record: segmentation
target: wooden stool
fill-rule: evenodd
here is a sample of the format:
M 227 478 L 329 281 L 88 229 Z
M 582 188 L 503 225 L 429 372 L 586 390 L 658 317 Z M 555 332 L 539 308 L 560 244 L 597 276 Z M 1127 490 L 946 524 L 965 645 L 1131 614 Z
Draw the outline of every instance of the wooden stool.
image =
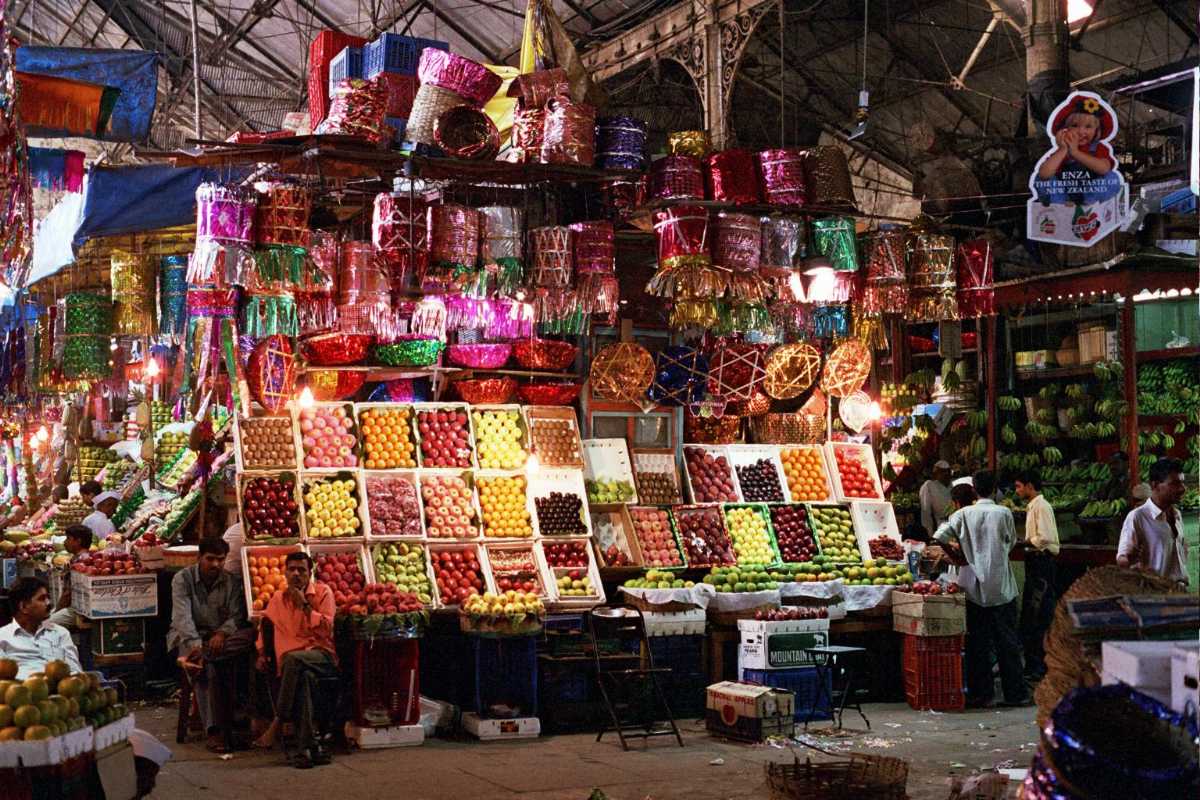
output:
M 176 662 L 180 670 L 180 690 L 176 737 L 176 741 L 181 744 L 186 742 L 189 729 L 194 721 L 201 719 L 198 701 L 193 684 L 194 674 L 203 668 L 181 657 Z

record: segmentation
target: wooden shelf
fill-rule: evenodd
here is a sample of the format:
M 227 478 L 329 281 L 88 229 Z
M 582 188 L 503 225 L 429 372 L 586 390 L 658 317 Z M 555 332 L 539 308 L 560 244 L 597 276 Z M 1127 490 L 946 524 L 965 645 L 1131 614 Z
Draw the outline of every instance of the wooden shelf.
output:
M 1021 381 L 1050 380 L 1060 378 L 1088 376 L 1094 374 L 1094 364 L 1066 367 L 1060 367 L 1036 370 L 1016 370 L 1016 380 Z
M 515 369 L 480 369 L 465 367 L 434 366 L 422 367 L 392 367 L 376 365 L 353 365 L 329 367 L 306 367 L 301 369 L 300 373 L 329 370 L 367 373 L 367 382 L 382 382 L 391 380 L 427 377 L 436 375 L 459 376 L 469 376 L 475 374 L 500 375 L 535 378 L 555 378 L 563 380 L 579 380 L 581 376 L 573 373 Z
M 1136 358 L 1139 363 L 1163 360 L 1167 360 L 1200 357 L 1200 346 L 1189 346 L 1191 347 L 1171 348 L 1136 352 Z
M 909 357 L 913 359 L 924 358 L 952 358 L 948 356 L 944 356 L 938 352 L 934 351 L 933 352 L 913 353 Z M 963 348 L 960 355 L 965 355 L 972 354 L 977 352 L 977 348 Z

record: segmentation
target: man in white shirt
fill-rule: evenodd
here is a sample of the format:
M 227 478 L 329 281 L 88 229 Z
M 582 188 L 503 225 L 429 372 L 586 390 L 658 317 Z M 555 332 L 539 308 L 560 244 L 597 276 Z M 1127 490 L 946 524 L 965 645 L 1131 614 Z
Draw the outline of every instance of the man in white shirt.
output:
M 931 536 L 948 517 L 951 509 L 950 464 L 943 459 L 934 464 L 931 478 L 923 483 L 919 491 L 921 522 L 927 534 Z
M 1043 639 L 1052 622 L 1057 599 L 1055 559 L 1059 551 L 1059 540 L 1054 509 L 1041 493 L 1041 476 L 1034 470 L 1023 470 L 1015 478 L 1016 495 L 1026 503 L 1024 554 L 1025 578 L 1021 604 L 1020 629 L 1024 652 L 1026 681 L 1037 683 L 1045 674 Z
M 73 673 L 82 671 L 78 652 L 66 628 L 49 622 L 52 606 L 49 590 L 45 582 L 33 577 L 24 577 L 16 580 L 9 589 L 9 599 L 14 621 L 0 629 L 0 657 L 15 660 L 18 665 L 17 679 L 22 680 L 44 669 L 47 662 L 57 660 L 64 661 Z
M 1017 587 L 1009 561 L 1009 553 L 1016 541 L 1015 523 L 1011 511 L 990 499 L 995 489 L 995 476 L 989 471 L 981 471 L 974 476 L 973 484 L 981 499 L 954 512 L 935 534 L 934 539 L 952 550 L 960 552 L 967 565 L 959 578 L 967 597 L 966 675 L 969 707 L 982 708 L 995 706 L 991 666 L 993 651 L 999 663 L 1006 706 L 1025 706 L 1031 703 L 1022 675 L 1021 645 L 1018 635 Z
M 111 520 L 111 516 L 115 513 L 120 501 L 120 497 L 116 492 L 106 491 L 96 496 L 93 500 L 94 512 L 83 519 L 82 524 L 88 527 L 102 544 L 116 530 Z
M 1160 459 L 1150 469 L 1149 478 L 1151 493 L 1150 499 L 1127 515 L 1122 529 L 1117 552 L 1117 563 L 1121 566 L 1145 570 L 1178 582 L 1186 588 L 1190 583 L 1187 568 L 1187 547 L 1183 535 L 1182 515 L 1177 506 L 1184 494 L 1185 487 L 1181 462 L 1175 459 Z

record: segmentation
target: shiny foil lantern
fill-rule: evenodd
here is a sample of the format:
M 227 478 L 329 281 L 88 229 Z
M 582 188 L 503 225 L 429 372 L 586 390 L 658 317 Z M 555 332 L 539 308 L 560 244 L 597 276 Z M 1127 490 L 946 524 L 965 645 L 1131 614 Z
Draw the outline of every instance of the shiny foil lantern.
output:
M 212 183 L 201 183 L 196 190 L 197 217 L 196 226 L 196 246 L 189 264 L 188 283 L 208 283 L 218 280 L 231 284 L 243 284 L 253 264 L 250 248 L 254 241 L 254 224 L 256 208 L 256 198 L 252 193 L 237 187 L 228 187 Z
M 762 198 L 760 185 L 758 161 L 753 153 L 747 150 L 735 148 L 708 155 L 706 164 L 709 196 L 715 201 L 730 203 L 737 205 L 750 205 L 760 203 Z
M 688 155 L 670 155 L 652 162 L 650 169 L 648 198 L 652 200 L 687 199 L 704 199 L 704 175 L 701 161 L 697 157 Z
M 589 377 L 593 393 L 597 399 L 603 399 L 640 405 L 645 399 L 654 376 L 654 362 L 649 352 L 641 345 L 631 342 L 620 342 L 605 346 L 592 360 Z
M 269 183 L 265 192 L 259 192 L 256 207 L 255 231 L 258 244 L 288 245 L 307 248 L 311 240 L 311 232 L 308 226 L 312 205 L 312 195 L 307 187 L 286 183 Z
M 655 378 L 649 390 L 649 397 L 662 405 L 683 406 L 698 402 L 703 399 L 706 385 L 708 369 L 708 358 L 696 348 L 675 345 L 663 349 L 655 353 Z
M 161 258 L 159 270 L 159 332 L 171 336 L 180 336 L 184 333 L 186 321 L 187 257 L 182 255 L 168 255 Z
M 766 300 L 768 285 L 758 273 L 761 251 L 761 223 L 756 216 L 731 212 L 719 212 L 714 219 L 714 245 L 713 258 L 716 265 L 730 271 L 727 280 L 727 297 L 738 304 L 753 304 Z
M 731 401 L 749 400 L 765 379 L 765 356 L 766 346 L 734 341 L 719 340 L 710 354 L 707 386 L 709 394 Z
M 658 210 L 655 214 L 655 221 L 654 225 L 657 242 L 658 260 L 660 264 L 669 266 L 673 260 L 684 258 L 695 259 L 697 263 L 711 264 L 710 248 L 711 240 L 708 210 L 700 206 L 682 205 Z
M 600 186 L 601 201 L 607 217 L 616 221 L 623 221 L 629 219 L 641 204 L 644 193 L 644 182 L 640 179 L 634 180 L 623 178 L 617 178 L 602 182 Z
M 763 390 L 772 398 L 783 400 L 797 398 L 812 386 L 820 372 L 821 364 L 821 354 L 816 348 L 809 344 L 801 342 L 781 345 L 772 350 L 768 356 L 765 367 L 766 373 Z
M 153 296 L 153 275 L 149 260 L 146 256 L 121 250 L 113 250 L 110 259 L 110 275 L 112 298 L 114 304 L 112 332 L 117 335 L 149 335 L 154 333 Z
M 759 169 L 763 197 L 769 205 L 787 207 L 803 207 L 808 203 L 804 165 L 804 151 L 796 148 L 782 148 L 762 151 L 758 153 Z
M 240 324 L 240 331 L 246 335 L 258 338 L 279 334 L 295 338 L 299 333 L 298 314 L 294 297 L 290 292 L 276 291 L 248 291 L 245 295 Z
M 363 241 L 351 241 L 340 244 L 340 270 L 338 274 L 338 328 L 341 332 L 387 336 L 393 332 L 395 321 L 391 312 L 390 292 L 391 286 L 390 276 L 384 262 L 375 255 L 372 243 Z
M 519 75 L 511 81 L 506 95 L 519 98 L 519 106 L 528 109 L 540 109 L 555 97 L 569 94 L 570 89 L 568 77 L 565 68 L 552 68 Z
M 602 169 L 613 169 L 640 170 L 645 168 L 646 130 L 646 123 L 642 120 L 627 116 L 599 117 L 596 126 L 596 166 Z
M 670 324 L 672 328 L 706 328 L 716 324 L 718 316 L 717 299 L 724 292 L 726 282 L 723 276 L 711 266 L 709 220 L 707 209 L 697 206 L 676 206 L 655 211 L 655 229 L 658 245 L 658 269 L 646 286 L 647 293 L 673 300 Z
M 540 161 L 542 140 L 546 114 L 544 108 L 531 108 L 523 109 L 519 108 L 514 111 L 511 141 L 513 150 L 518 162 L 531 163 L 536 163 Z
M 446 111 L 436 120 L 434 133 L 435 143 L 448 157 L 464 160 L 487 160 L 494 159 L 500 148 L 500 138 L 498 130 L 490 118 L 481 110 L 465 106 L 457 106 Z
M 482 64 L 459 55 L 435 48 L 424 48 L 419 58 L 417 74 L 422 85 L 432 85 L 456 93 L 473 106 L 481 108 L 495 95 L 502 85 L 502 78 Z
M 477 209 L 483 218 L 483 232 L 481 246 L 481 257 L 488 275 L 489 289 L 503 295 L 512 295 L 519 287 L 523 279 L 523 241 L 524 213 L 520 208 L 509 206 L 487 206 Z
M 72 292 L 65 297 L 65 319 L 62 360 L 64 378 L 71 380 L 98 380 L 108 377 L 111 372 L 110 359 L 110 341 L 113 323 L 113 306 L 108 294 L 81 292 Z
M 814 254 L 827 258 L 835 271 L 853 272 L 859 269 L 855 221 L 848 217 L 830 217 L 813 220 L 811 224 Z
M 578 282 L 577 290 L 584 307 L 585 313 L 604 316 L 614 323 L 619 301 L 619 285 L 616 274 L 614 247 L 614 229 L 612 223 L 607 221 L 590 221 L 571 224 L 575 266 Z
M 546 107 L 540 153 L 542 162 L 552 164 L 572 164 L 590 166 L 595 162 L 595 108 L 589 105 L 572 102 L 569 97 L 562 96 L 552 99 Z
M 908 302 L 908 290 L 905 251 L 905 232 L 898 229 L 878 231 L 863 237 L 863 248 L 866 261 L 866 278 L 861 308 L 864 315 L 877 317 L 886 314 L 902 313 Z
M 845 153 L 841 148 L 834 146 L 817 146 L 809 149 L 805 154 L 803 162 L 808 194 L 808 203 L 824 207 L 854 208 L 856 204 L 851 177 Z
M 993 255 L 990 242 L 984 238 L 961 242 L 957 247 L 958 309 L 962 317 L 976 317 L 995 314 L 993 277 L 994 273 Z
M 806 226 L 803 219 L 793 217 L 772 215 L 761 220 L 762 242 L 760 261 L 761 266 L 789 270 L 800 267 L 807 254 Z
M 717 444 L 730 444 L 736 440 L 741 426 L 741 417 L 732 413 L 723 413 L 719 416 L 705 416 L 695 413 L 690 409 L 685 409 L 684 418 L 684 440 L 688 443 Z
M 294 293 L 297 303 L 297 313 L 301 335 L 327 329 L 336 324 L 335 277 L 338 273 L 339 257 L 339 245 L 336 235 L 326 231 L 316 231 L 312 235 L 302 278 Z
M 428 266 L 429 254 L 429 242 L 427 222 L 428 205 L 424 200 L 403 192 L 377 194 L 374 201 L 372 224 L 372 243 L 378 254 L 387 264 L 390 272 L 392 289 L 398 291 L 403 289 L 410 274 L 424 275 Z
M 907 242 L 906 252 L 908 257 L 910 290 L 909 319 L 913 321 L 946 321 L 959 319 L 957 302 L 957 275 L 953 237 L 928 232 L 910 233 Z
M 295 394 L 296 367 L 294 353 L 288 338 L 281 335 L 273 335 L 259 341 L 252 350 L 246 366 L 246 380 L 252 399 L 272 415 L 284 412 L 289 401 Z
M 829 396 L 841 398 L 846 397 L 862 389 L 870 373 L 872 362 L 872 353 L 863 343 L 850 338 L 837 347 L 828 357 L 822 374 L 820 388 Z
M 477 277 L 476 273 L 482 228 L 482 217 L 477 210 L 460 205 L 450 203 L 429 207 L 430 269 L 422 285 L 440 291 L 471 284 Z
M 330 402 L 352 398 L 366 382 L 367 372 L 359 370 L 325 369 L 309 369 L 305 375 L 305 384 L 312 392 L 317 402 Z
M 571 229 L 564 226 L 545 226 L 530 230 L 530 240 L 533 262 L 532 284 L 537 287 L 554 288 L 564 288 L 570 285 L 572 277 L 573 250 Z
M 314 132 L 318 134 L 350 136 L 359 138 L 378 146 L 390 141 L 394 131 L 385 122 L 387 108 L 388 88 L 378 82 L 355 78 L 340 80 L 332 90 L 329 113 L 320 123 Z
M 667 139 L 667 154 L 672 155 L 684 155 L 702 159 L 708 155 L 711 149 L 708 132 L 704 130 L 692 130 L 669 132 Z

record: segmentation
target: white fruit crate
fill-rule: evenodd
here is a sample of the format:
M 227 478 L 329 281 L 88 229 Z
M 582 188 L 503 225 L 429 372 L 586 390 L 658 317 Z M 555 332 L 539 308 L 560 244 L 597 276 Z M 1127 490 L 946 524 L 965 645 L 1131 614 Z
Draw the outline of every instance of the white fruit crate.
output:
M 508 552 L 528 552 L 533 563 L 533 569 L 542 590 L 538 593 L 544 603 L 551 603 L 557 596 L 552 572 L 546 563 L 541 548 L 531 541 L 488 541 L 484 546 L 488 556 L 488 561 L 497 592 L 504 592 L 499 583 L 502 576 L 497 574 L 497 568 L 493 561 L 493 555 Z
M 346 728 L 346 737 L 355 742 L 360 749 L 380 749 L 409 746 L 417 746 L 423 744 L 425 735 L 421 725 L 394 726 L 382 727 L 361 727 L 347 723 Z
M 244 594 L 248 616 L 252 619 L 257 619 L 263 615 L 263 611 L 253 609 L 253 580 L 249 570 L 249 558 L 254 557 L 278 557 L 282 559 L 288 554 L 294 552 L 306 552 L 300 544 L 280 545 L 248 545 L 241 549 L 241 562 Z
M 692 481 L 691 471 L 688 465 L 686 455 L 688 451 L 695 449 L 712 455 L 714 459 L 720 456 L 726 459 L 731 477 L 732 485 L 737 501 L 741 501 L 741 493 L 733 463 L 730 457 L 728 445 L 713 445 L 685 444 L 683 448 L 684 454 L 684 472 L 689 502 L 693 504 L 714 504 L 722 501 L 701 501 L 697 500 Z
M 463 542 L 451 540 L 434 540 L 429 543 L 427 551 L 429 570 L 431 577 L 435 606 L 441 608 L 458 608 L 457 602 L 448 603 L 442 598 L 437 586 L 437 572 L 433 565 L 435 557 L 442 552 L 471 552 L 475 554 L 483 574 L 484 584 L 484 592 L 496 592 L 496 587 L 487 558 L 486 548 L 481 544 L 473 542 Z
M 750 444 L 727 446 L 728 454 L 736 476 L 738 467 L 746 467 L 764 459 L 771 463 L 775 470 L 783 498 L 782 502 L 790 502 L 791 500 L 779 454 L 780 454 L 780 445 Z M 750 500 L 745 497 L 745 490 L 742 486 L 739 477 L 736 484 L 738 489 L 739 497 L 743 502 L 768 502 L 760 499 Z
M 360 464 L 365 468 L 366 456 L 366 440 L 362 433 L 363 412 L 371 410 L 379 410 L 388 411 L 408 408 L 411 412 L 409 421 L 408 432 L 409 440 L 414 444 L 414 466 L 410 468 L 388 468 L 385 472 L 394 469 L 415 469 L 419 461 L 419 455 L 416 451 L 419 447 L 416 428 L 416 413 L 411 403 L 373 402 L 359 402 L 354 404 L 355 431 L 359 442 Z
M 614 480 L 627 482 L 634 492 L 631 498 L 624 503 L 638 505 L 634 475 L 626 439 L 621 438 L 582 440 L 585 480 Z
M 634 532 L 632 519 L 627 506 L 621 506 L 614 510 L 600 511 L 593 510 L 590 514 L 598 561 L 605 569 L 614 565 L 608 564 L 604 552 L 613 544 L 630 559 L 630 567 L 640 567 L 643 562 L 637 537 Z
M 840 502 L 848 502 L 856 500 L 880 500 L 884 498 L 881 482 L 873 451 L 869 445 L 844 442 L 826 442 L 825 447 L 826 463 L 833 481 L 833 486 L 836 498 Z M 846 449 L 857 453 L 863 463 L 876 491 L 876 497 L 854 497 L 846 495 L 841 479 L 841 474 L 837 467 L 836 452 L 840 449 Z
M 903 552 L 903 547 L 893 506 L 889 501 L 851 501 L 850 508 L 853 526 L 859 543 L 860 550 L 867 554 L 863 557 L 870 557 L 869 541 L 880 536 L 885 536 L 895 541 Z
M 548 496 L 553 492 L 576 494 L 582 502 L 581 515 L 588 537 L 592 534 L 590 517 L 588 510 L 584 480 L 582 471 L 574 469 L 541 468 L 531 476 L 528 489 L 530 503 L 534 510 L 535 532 L 540 537 L 547 536 L 542 531 L 537 521 L 536 506 L 536 499 Z
M 670 504 L 675 504 L 684 502 L 683 490 L 679 476 L 674 449 L 635 449 L 630 451 L 636 489 L 638 479 L 642 473 L 653 473 L 664 474 L 670 477 L 675 492 L 675 496 Z
M 788 495 L 796 502 L 833 502 L 835 498 L 833 484 L 831 476 L 832 470 L 826 456 L 825 449 L 822 445 L 810 444 L 801 444 L 799 445 L 785 445 L 780 448 L 780 461 L 782 466 L 784 461 L 783 456 L 785 452 L 799 450 L 815 452 L 825 481 L 825 496 L 813 499 L 804 499 L 796 498 L 792 492 L 791 487 L 787 487 Z
M 647 637 L 687 635 L 705 635 L 707 620 L 707 614 L 705 609 L 698 608 L 692 610 L 672 612 L 642 612 Z
M 426 544 L 414 541 L 386 541 L 369 543 L 366 545 L 369 571 L 368 577 L 371 583 L 383 583 L 375 568 L 374 563 L 377 551 L 388 546 L 394 546 L 405 545 L 418 548 L 422 554 L 424 561 L 424 570 L 430 586 L 431 608 L 437 606 L 436 582 L 432 568 L 428 546 Z
M 817 542 L 819 551 L 823 555 L 828 555 L 825 550 L 826 546 L 822 540 L 822 534 L 813 521 L 813 510 L 828 508 L 839 508 L 849 511 L 848 505 L 843 503 L 806 503 L 809 519 L 809 526 Z M 863 548 L 864 540 L 860 539 L 854 525 L 854 519 L 851 513 L 850 522 L 855 541 L 862 559 L 869 558 L 869 549 L 864 555 Z
M 359 506 L 365 509 L 363 515 L 365 537 L 368 542 L 381 541 L 423 541 L 425 537 L 424 510 L 417 470 L 359 470 L 359 498 L 366 498 L 366 503 Z M 419 534 L 411 535 L 396 535 L 378 532 L 371 510 L 368 486 L 371 479 L 402 480 L 412 484 L 417 499 L 418 525 Z
M 246 533 L 245 541 L 249 544 L 266 541 L 261 539 L 257 540 L 250 538 L 245 522 L 245 501 L 244 494 L 246 485 L 257 478 L 273 478 L 280 479 L 285 478 L 291 481 L 293 485 L 293 498 L 297 504 L 298 534 L 294 537 L 297 542 L 305 536 L 303 505 L 303 499 L 299 487 L 301 482 L 300 473 L 294 470 L 278 470 L 276 471 L 250 471 L 238 473 L 235 485 L 237 505 L 240 519 L 243 523 L 243 529 Z
M 301 430 L 300 416 L 301 410 L 294 403 L 290 408 L 296 453 L 300 467 L 303 472 L 323 473 L 336 472 L 361 466 L 360 447 L 358 440 L 359 431 L 357 421 L 354 415 L 354 407 L 352 403 L 342 402 L 317 402 L 311 408 L 315 410 L 343 408 L 347 414 L 354 422 L 351 432 L 355 437 L 356 442 L 353 448 L 355 457 L 355 464 L 350 467 L 339 466 L 327 467 L 309 467 L 304 465 L 305 452 L 303 441 L 305 435 Z
M 531 531 L 531 537 L 507 537 L 487 536 L 486 527 L 481 524 L 481 535 L 484 540 L 490 542 L 527 542 L 539 536 L 535 511 L 528 479 L 525 472 L 517 470 L 510 471 L 492 470 L 480 470 L 474 472 L 475 488 L 474 496 L 479 510 L 481 522 L 484 518 L 483 505 L 478 486 L 479 480 L 487 478 L 503 478 L 526 477 L 526 485 L 524 493 L 525 508 L 530 517 Z
M 438 469 L 424 469 L 419 471 L 419 488 L 422 492 L 423 525 L 427 542 L 475 542 L 482 541 L 481 516 L 474 480 L 474 470 Z M 471 505 L 473 516 L 473 520 L 477 530 L 476 534 L 462 538 L 454 537 L 435 536 L 430 529 L 429 518 L 430 506 L 424 502 L 423 490 L 434 478 L 457 477 L 462 477 L 471 491 Z
M 568 609 L 589 608 L 605 603 L 605 594 L 596 559 L 590 544 L 590 539 L 582 537 L 569 537 L 572 540 L 582 542 L 588 561 L 587 567 L 548 567 L 554 586 L 555 598 L 550 602 L 554 609 Z M 570 596 L 559 593 L 557 586 L 557 580 L 574 571 L 581 571 L 585 573 L 592 588 L 592 593 L 584 596 Z M 538 543 L 539 549 L 555 540 L 543 540 Z M 568 537 L 564 537 L 559 541 L 567 541 Z
M 474 430 L 471 415 L 471 407 L 465 403 L 423 403 L 413 403 L 414 415 L 414 432 L 418 455 L 418 466 L 424 469 L 463 469 L 478 467 Z M 430 467 L 426 465 L 424 455 L 421 451 L 421 445 L 423 438 L 420 432 L 419 414 L 423 412 L 436 412 L 439 411 L 453 411 L 457 413 L 465 413 L 467 418 L 468 441 L 471 452 L 470 467 L 458 467 L 452 468 Z
M 523 468 L 528 459 L 528 455 L 530 451 L 530 445 L 528 425 L 522 406 L 517 404 L 483 404 L 470 406 L 472 431 L 475 438 L 474 446 L 475 452 L 475 460 L 481 469 L 497 469 L 483 466 L 479 459 L 478 447 L 479 425 L 474 414 L 490 411 L 501 411 L 516 412 L 518 428 L 521 432 L 520 445 L 525 452 L 526 456 L 519 468 Z
M 536 717 L 524 717 L 509 719 L 482 718 L 476 712 L 467 712 L 462 715 L 462 723 L 464 730 L 483 741 L 536 738 L 540 735 L 540 720 Z
M 302 473 L 299 491 L 302 523 L 301 528 L 301 541 L 315 543 L 338 542 L 363 542 L 369 523 L 358 470 L 349 470 L 323 471 Z M 355 511 L 359 524 L 356 535 L 329 537 L 310 537 L 309 532 L 311 528 L 308 509 L 304 499 L 310 486 L 334 480 L 350 480 L 354 482 L 353 494 L 357 504 Z
M 526 421 L 531 434 L 531 451 L 538 455 L 540 465 L 544 467 L 582 469 L 584 466 L 580 436 L 580 427 L 574 409 L 570 407 L 556 406 L 525 406 Z M 536 438 L 532 435 L 538 424 L 539 420 L 553 420 L 566 422 L 574 435 L 574 442 L 578 457 L 573 459 L 569 459 L 564 463 L 552 463 L 541 453 L 537 453 Z
M 299 466 L 299 461 L 296 448 L 295 427 L 295 421 L 286 415 L 275 417 L 262 416 L 245 418 L 240 414 L 235 414 L 233 428 L 236 471 L 240 473 L 252 470 L 297 470 Z M 290 460 L 274 465 L 248 465 L 245 460 L 244 440 L 245 434 L 242 427 L 253 427 L 265 419 L 283 419 L 288 420 L 289 432 L 287 438 L 290 451 Z

